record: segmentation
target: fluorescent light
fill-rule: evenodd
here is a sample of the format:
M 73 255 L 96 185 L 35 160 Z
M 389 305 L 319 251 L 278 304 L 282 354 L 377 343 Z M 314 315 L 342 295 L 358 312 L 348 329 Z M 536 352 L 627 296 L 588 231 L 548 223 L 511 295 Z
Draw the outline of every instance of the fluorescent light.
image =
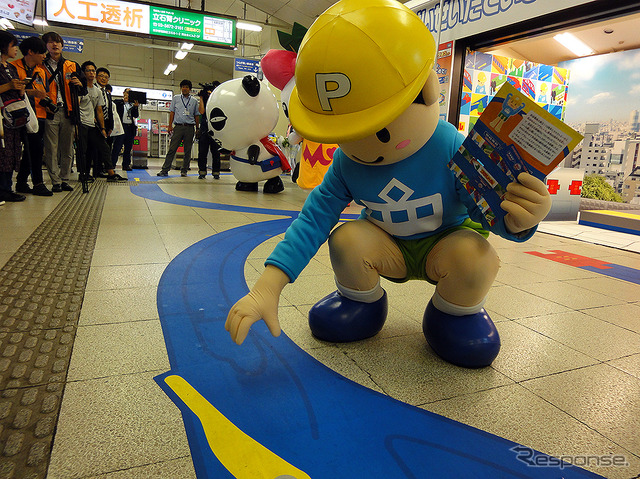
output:
M 188 51 L 192 49 L 194 45 L 193 43 L 183 43 L 181 47 L 181 50 L 186 50 Z
M 582 57 L 592 55 L 596 52 L 576 37 L 570 33 L 563 33 L 554 36 L 555 40 L 564 46 L 576 55 Z
M 0 26 L 1 26 L 6 29 L 15 29 L 14 25 L 7 19 L 5 18 L 1 18 L 0 21 Z
M 243 22 L 237 22 L 236 26 L 239 29 L 254 31 L 259 32 L 263 30 L 262 26 Z
M 44 26 L 48 26 L 48 24 L 46 20 L 37 18 L 33 21 L 34 26 L 35 25 Z
M 170 63 L 166 68 L 164 72 L 164 75 L 168 75 L 174 71 L 177 67 L 177 64 Z
M 181 50 L 177 52 L 176 51 L 175 57 L 176 59 L 181 60 L 185 58 L 187 56 L 188 52 L 189 51 Z

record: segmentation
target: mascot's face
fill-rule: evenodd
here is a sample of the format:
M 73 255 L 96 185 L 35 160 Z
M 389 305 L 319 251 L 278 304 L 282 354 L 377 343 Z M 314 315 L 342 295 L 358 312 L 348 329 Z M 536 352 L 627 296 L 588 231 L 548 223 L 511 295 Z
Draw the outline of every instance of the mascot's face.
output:
M 250 74 L 241 79 L 234 79 L 223 83 L 215 89 L 208 100 L 206 108 L 209 130 L 215 140 L 219 141 L 225 149 L 235 150 L 247 147 L 269 134 L 277 124 L 278 118 L 278 111 L 277 100 L 267 85 Z
M 339 144 L 342 151 L 351 159 L 359 163 L 371 165 L 386 165 L 398 162 L 412 155 L 425 145 L 435 130 L 438 122 L 439 111 L 438 96 L 438 85 L 430 78 L 421 93 L 424 103 L 414 102 L 397 118 L 384 128 L 374 134 L 359 140 Z M 435 75 L 431 76 L 435 79 Z

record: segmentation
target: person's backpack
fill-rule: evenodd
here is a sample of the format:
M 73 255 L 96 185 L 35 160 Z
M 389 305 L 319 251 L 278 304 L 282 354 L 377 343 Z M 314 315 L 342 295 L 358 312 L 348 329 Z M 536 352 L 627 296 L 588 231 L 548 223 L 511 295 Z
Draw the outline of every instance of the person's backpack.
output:
M 15 99 L 4 100 L 4 105 L 2 109 L 2 117 L 4 120 L 4 127 L 15 129 L 20 128 L 26 125 L 30 115 L 28 107 L 25 99 L 15 98 Z

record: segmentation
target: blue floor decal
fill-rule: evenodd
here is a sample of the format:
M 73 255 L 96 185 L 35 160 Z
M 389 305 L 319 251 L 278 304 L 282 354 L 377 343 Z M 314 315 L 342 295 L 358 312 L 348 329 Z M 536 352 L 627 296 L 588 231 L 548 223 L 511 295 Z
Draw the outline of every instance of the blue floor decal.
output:
M 244 279 L 244 264 L 251 251 L 266 240 L 284 232 L 296 215 L 289 212 L 287 218 L 251 224 L 217 234 L 188 247 L 168 265 L 159 283 L 157 297 L 158 309 L 172 369 L 155 380 L 182 412 L 197 476 L 202 479 L 260 478 L 277 479 L 381 478 L 393 479 L 456 478 L 591 478 L 600 477 L 509 441 L 398 401 L 351 382 L 310 357 L 285 335 L 273 339 L 263 322 L 256 323 L 244 344 L 239 347 L 232 342 L 223 325 L 231 305 L 249 291 Z M 139 196 L 196 207 L 193 201 L 163 195 L 155 185 L 139 185 L 132 188 Z M 225 437 L 218 437 L 208 418 L 225 428 Z M 250 467 L 253 451 L 269 459 Z M 284 214 L 270 210 L 253 209 L 265 214 Z M 177 391 L 182 380 L 188 386 Z M 221 209 L 233 209 L 226 204 Z

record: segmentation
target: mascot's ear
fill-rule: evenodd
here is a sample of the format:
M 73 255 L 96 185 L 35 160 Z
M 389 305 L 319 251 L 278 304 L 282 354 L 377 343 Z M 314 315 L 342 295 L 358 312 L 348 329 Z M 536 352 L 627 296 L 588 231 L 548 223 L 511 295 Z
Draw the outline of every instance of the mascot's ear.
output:
M 242 84 L 243 88 L 249 96 L 253 97 L 257 97 L 259 93 L 260 89 L 260 83 L 258 79 L 254 76 L 250 75 L 245 75 L 247 76 L 243 77 Z
M 439 93 L 440 89 L 438 80 L 436 72 L 432 71 L 429 76 L 422 90 L 422 95 L 425 105 L 429 106 L 439 100 Z

